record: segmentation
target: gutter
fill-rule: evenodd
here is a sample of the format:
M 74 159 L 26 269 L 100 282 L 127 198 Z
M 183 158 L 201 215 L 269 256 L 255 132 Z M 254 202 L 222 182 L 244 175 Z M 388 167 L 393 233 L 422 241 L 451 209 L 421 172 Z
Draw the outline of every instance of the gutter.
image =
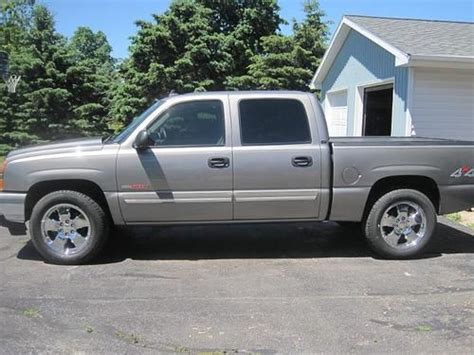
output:
M 410 55 L 410 58 L 407 64 L 400 66 L 415 67 L 424 67 L 445 68 L 449 68 L 470 69 L 474 69 L 474 57 L 464 56 L 438 55 Z

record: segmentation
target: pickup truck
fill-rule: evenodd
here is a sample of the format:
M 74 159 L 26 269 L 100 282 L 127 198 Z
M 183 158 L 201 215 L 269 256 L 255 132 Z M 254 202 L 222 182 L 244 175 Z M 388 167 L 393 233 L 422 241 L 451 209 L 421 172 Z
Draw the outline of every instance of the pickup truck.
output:
M 9 222 L 29 224 L 28 229 L 34 245 L 47 262 L 62 264 L 78 264 L 88 262 L 100 253 L 108 238 L 117 238 L 116 233 L 109 233 L 114 225 L 163 225 L 178 224 L 334 221 L 360 227 L 370 247 L 385 258 L 411 258 L 423 252 L 433 237 L 438 215 L 466 209 L 474 206 L 474 142 L 405 137 L 373 137 L 329 138 L 325 118 L 316 97 L 309 93 L 286 91 L 256 91 L 252 92 L 214 92 L 177 95 L 157 101 L 120 133 L 107 138 L 80 139 L 22 148 L 8 154 L 0 173 L 0 213 Z

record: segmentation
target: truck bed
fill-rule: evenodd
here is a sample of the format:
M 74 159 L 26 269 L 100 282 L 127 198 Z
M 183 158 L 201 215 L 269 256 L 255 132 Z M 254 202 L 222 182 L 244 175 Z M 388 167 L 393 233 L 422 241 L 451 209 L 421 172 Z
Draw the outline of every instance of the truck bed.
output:
M 386 178 L 396 178 L 400 180 L 392 180 L 394 184 L 398 184 L 402 181 L 407 181 L 412 177 L 422 178 L 418 183 L 423 186 L 436 189 L 441 197 L 439 209 L 440 214 L 447 213 L 474 206 L 474 199 L 473 178 L 468 173 L 474 166 L 474 142 L 420 137 L 343 137 L 329 139 L 332 153 L 333 171 L 333 199 L 331 215 L 332 220 L 358 220 L 362 217 L 363 207 L 372 186 Z

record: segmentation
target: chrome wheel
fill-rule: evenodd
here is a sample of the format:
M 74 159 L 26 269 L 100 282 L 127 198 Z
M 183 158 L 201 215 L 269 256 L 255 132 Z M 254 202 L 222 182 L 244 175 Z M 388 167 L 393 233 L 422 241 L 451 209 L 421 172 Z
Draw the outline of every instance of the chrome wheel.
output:
M 425 236 L 427 220 L 425 213 L 421 207 L 413 202 L 403 201 L 390 205 L 382 215 L 379 226 L 383 239 L 392 247 L 399 249 L 406 249 L 416 246 Z
M 64 255 L 72 255 L 77 253 L 84 249 L 90 241 L 91 237 L 91 224 L 88 217 L 79 207 L 69 204 L 57 204 L 49 209 L 44 215 L 41 222 L 42 237 L 47 246 L 57 254 Z

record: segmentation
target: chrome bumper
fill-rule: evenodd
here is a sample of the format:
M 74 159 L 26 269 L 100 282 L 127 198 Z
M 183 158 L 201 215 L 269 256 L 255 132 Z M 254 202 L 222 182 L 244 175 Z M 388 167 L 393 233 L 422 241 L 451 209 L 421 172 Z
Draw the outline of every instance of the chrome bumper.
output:
M 21 223 L 25 223 L 25 205 L 26 193 L 6 193 L 0 192 L 0 216 L 3 215 L 6 220 L 10 222 Z

